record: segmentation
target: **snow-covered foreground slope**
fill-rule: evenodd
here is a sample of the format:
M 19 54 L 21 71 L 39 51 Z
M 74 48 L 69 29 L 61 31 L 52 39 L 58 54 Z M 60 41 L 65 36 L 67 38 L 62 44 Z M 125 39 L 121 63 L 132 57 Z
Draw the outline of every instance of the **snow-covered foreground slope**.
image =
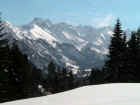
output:
M 54 95 L 46 96 L 38 98 L 35 98 L 23 100 L 1 104 L 0 105 L 140 105 L 140 84 L 104 84 L 106 85 L 88 86 L 80 88 L 65 92 L 56 94 Z

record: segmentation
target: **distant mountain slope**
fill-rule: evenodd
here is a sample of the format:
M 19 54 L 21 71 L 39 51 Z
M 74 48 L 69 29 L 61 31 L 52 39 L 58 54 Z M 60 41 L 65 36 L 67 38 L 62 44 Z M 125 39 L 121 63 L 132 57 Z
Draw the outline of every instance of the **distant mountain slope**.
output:
M 98 29 L 94 28 L 91 26 L 81 26 L 83 25 L 76 26 L 70 25 L 66 23 L 53 23 L 49 20 L 44 20 L 40 18 L 36 18 L 31 22 L 23 26 L 16 26 L 6 21 L 6 25 L 10 41 L 14 39 L 18 40 L 19 45 L 23 53 L 27 54 L 30 60 L 38 67 L 42 69 L 47 67 L 48 63 L 52 60 L 54 60 L 58 65 L 65 66 L 76 69 L 87 69 L 93 67 L 102 67 L 108 51 L 108 46 L 110 42 L 110 38 L 112 34 L 111 28 L 109 27 L 102 28 Z
M 135 83 L 129 84 L 125 83 L 123 84 L 109 84 L 89 86 L 79 88 L 69 91 L 52 95 L 36 98 L 27 99 L 18 101 L 10 102 L 8 102 L 0 105 L 140 105 L 140 93 L 139 88 L 140 90 L 140 84 L 133 84 Z

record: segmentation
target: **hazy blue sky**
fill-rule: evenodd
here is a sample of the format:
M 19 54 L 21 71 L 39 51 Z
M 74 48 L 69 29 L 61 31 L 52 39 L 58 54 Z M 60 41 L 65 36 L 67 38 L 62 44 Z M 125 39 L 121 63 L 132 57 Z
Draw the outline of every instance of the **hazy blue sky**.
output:
M 131 29 L 135 29 L 136 27 L 140 26 L 140 0 L 1 0 L 0 5 L 0 9 L 3 13 L 3 17 L 11 22 L 15 24 L 25 24 L 32 20 L 35 17 L 49 18 L 51 20 L 56 22 L 63 21 L 74 24 L 89 24 L 98 27 L 107 26 L 113 23 L 114 25 L 114 21 L 118 16 L 121 19 L 123 26 Z

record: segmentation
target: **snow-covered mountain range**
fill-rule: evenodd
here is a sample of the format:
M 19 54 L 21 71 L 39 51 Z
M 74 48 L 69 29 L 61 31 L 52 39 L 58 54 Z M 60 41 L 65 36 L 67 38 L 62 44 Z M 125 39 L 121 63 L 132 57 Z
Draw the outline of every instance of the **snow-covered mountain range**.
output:
M 53 23 L 49 20 L 42 19 L 40 18 L 35 18 L 28 24 L 21 26 L 17 26 L 12 24 L 8 22 L 5 23 L 8 34 L 7 38 L 9 38 L 11 42 L 15 39 L 16 39 L 23 53 L 27 54 L 30 60 L 38 67 L 42 69 L 47 67 L 48 63 L 52 60 L 56 62 L 58 65 L 65 66 L 76 69 L 86 69 L 94 67 L 102 67 L 108 51 L 108 46 L 110 42 L 110 38 L 112 34 L 112 30 L 110 27 L 106 27 L 97 29 L 91 26 L 85 26 L 83 25 L 75 26 L 65 23 Z

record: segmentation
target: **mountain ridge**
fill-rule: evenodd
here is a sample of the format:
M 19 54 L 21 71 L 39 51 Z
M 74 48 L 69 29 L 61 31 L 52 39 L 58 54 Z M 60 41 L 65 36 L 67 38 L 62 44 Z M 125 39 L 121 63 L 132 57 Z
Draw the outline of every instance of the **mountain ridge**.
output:
M 52 59 L 54 61 L 59 65 L 68 67 L 72 69 L 88 69 L 94 67 L 101 68 L 103 65 L 106 58 L 106 54 L 108 53 L 108 47 L 110 42 L 110 38 L 112 33 L 112 31 L 110 27 L 106 27 L 98 29 L 95 28 L 91 26 L 85 26 L 81 25 L 77 26 L 70 25 L 66 23 L 52 23 L 50 20 L 46 19 L 44 20 L 40 18 L 36 18 L 28 24 L 22 26 L 18 26 L 14 25 L 9 22 L 5 23 L 6 27 L 6 31 L 9 33 L 8 39 L 16 39 L 23 53 L 27 54 L 29 58 L 38 68 L 42 69 L 46 69 L 48 64 Z M 13 38 L 9 37 L 12 35 Z

